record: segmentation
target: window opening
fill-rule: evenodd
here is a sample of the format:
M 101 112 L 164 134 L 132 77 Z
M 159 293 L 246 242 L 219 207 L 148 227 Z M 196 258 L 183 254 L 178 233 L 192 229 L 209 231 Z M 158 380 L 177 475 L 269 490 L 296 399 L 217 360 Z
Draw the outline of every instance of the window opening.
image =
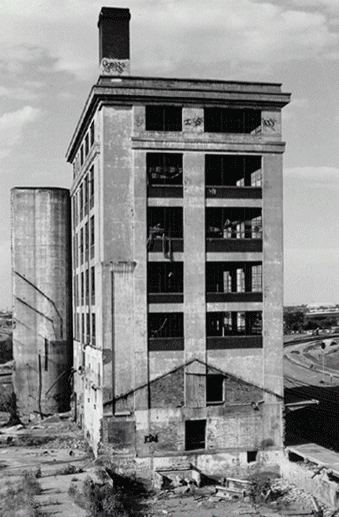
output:
M 225 293 L 248 292 L 262 292 L 262 263 L 240 262 L 208 262 L 206 265 L 206 293 Z
M 159 338 L 180 337 L 184 337 L 183 318 L 183 313 L 174 313 L 149 313 L 148 318 L 148 334 L 150 338 Z
M 90 314 L 87 313 L 86 316 L 86 343 L 89 343 L 90 341 Z
M 89 136 L 90 135 L 86 134 L 85 141 L 85 156 L 87 156 L 89 152 Z
M 157 131 L 182 131 L 182 108 L 173 106 L 146 106 L 146 130 Z
M 94 182 L 94 166 L 92 166 L 90 170 L 89 181 L 89 186 L 90 204 L 90 208 L 93 208 L 94 204 L 94 187 L 95 189 Z
M 84 217 L 87 213 L 88 211 L 88 206 L 89 184 L 89 179 L 87 174 L 84 179 L 83 188 L 84 186 Z
M 183 293 L 183 262 L 174 262 L 170 263 L 166 262 L 149 262 L 147 266 L 148 268 L 148 293 Z
M 208 337 L 224 337 L 232 335 L 262 335 L 262 311 L 248 311 L 242 312 L 208 312 L 206 320 L 207 334 Z
M 165 207 L 167 208 L 150 207 L 148 210 L 148 234 L 147 247 L 148 251 L 152 251 L 153 245 L 156 240 L 161 240 L 162 244 L 162 250 L 165 258 L 172 260 L 172 239 L 183 238 L 183 208 Z
M 260 208 L 206 208 L 206 233 L 207 238 L 232 239 L 262 239 L 262 217 Z
M 254 186 L 261 187 L 262 174 L 261 167 L 261 156 L 218 155 L 208 154 L 205 157 L 205 180 L 206 186 L 239 186 L 237 187 Z
M 80 281 L 81 279 L 81 305 L 84 305 L 84 274 L 85 273 L 81 272 Z
M 84 160 L 84 151 L 83 144 L 80 149 L 80 164 L 82 167 Z
M 249 463 L 256 462 L 257 458 L 257 451 L 247 451 L 247 463 Z
M 95 266 L 91 267 L 91 304 L 94 305 L 95 303 Z
M 90 270 L 86 269 L 85 274 L 85 291 L 86 305 L 89 305 L 89 271 Z
M 183 176 L 182 174 L 183 170 L 182 165 L 182 154 L 168 153 L 147 153 L 147 169 L 148 181 L 150 185 L 182 185 Z
M 44 370 L 47 371 L 48 371 L 48 341 L 45 337 L 44 344 L 44 360 L 45 358 L 44 365 Z
M 236 133 L 245 133 L 256 134 L 261 132 L 261 111 L 254 109 L 219 108 L 204 108 L 204 121 L 205 132 Z
M 85 341 L 85 315 L 83 314 L 81 314 L 81 340 L 83 344 Z
M 206 431 L 206 420 L 196 420 L 192 421 L 185 421 L 185 450 L 189 451 L 192 450 L 205 449 L 206 445 L 206 437 L 205 439 Z
M 90 145 L 92 146 L 94 144 L 95 136 L 95 128 L 94 121 L 93 121 L 90 126 Z
M 90 220 L 90 254 L 91 258 L 93 258 L 95 254 L 95 221 L 94 217 L 96 216 L 92 216 Z
M 94 313 L 92 313 L 92 344 L 95 345 L 96 343 L 96 314 Z
M 80 250 L 80 264 L 83 264 L 84 258 L 84 241 L 83 226 L 80 230 L 80 242 L 79 246 Z
M 224 390 L 223 392 L 224 384 L 224 376 L 217 374 L 211 374 L 206 376 L 206 400 L 207 404 L 220 403 L 224 402 Z
M 84 202 L 84 198 L 83 187 L 84 189 L 83 182 L 80 186 L 79 190 L 80 204 L 80 222 L 83 218 L 84 214 L 83 215 Z

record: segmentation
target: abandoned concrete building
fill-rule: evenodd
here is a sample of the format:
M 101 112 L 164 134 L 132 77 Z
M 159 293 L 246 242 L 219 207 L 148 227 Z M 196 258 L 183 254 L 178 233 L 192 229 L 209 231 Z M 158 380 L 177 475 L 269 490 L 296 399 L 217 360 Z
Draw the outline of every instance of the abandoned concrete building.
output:
M 67 160 L 73 164 L 72 207 L 73 248 L 74 368 L 82 374 L 75 377 L 78 412 L 89 440 L 95 451 L 100 443 L 114 452 L 152 460 L 153 464 L 171 463 L 194 453 L 200 463 L 237 461 L 245 463 L 275 456 L 281 450 L 283 437 L 282 306 L 282 157 L 285 146 L 281 139 L 281 109 L 289 102 L 290 94 L 282 93 L 280 84 L 132 77 L 129 64 L 129 9 L 102 8 L 99 18 L 100 76 L 90 93 L 67 152 Z
M 87 100 L 67 152 L 67 160 L 74 166 L 71 192 L 74 402 L 77 418 L 96 454 L 103 450 L 122 456 L 129 456 L 154 468 L 182 464 L 195 458 L 196 466 L 213 471 L 234 463 L 244 465 L 277 460 L 283 447 L 282 216 L 282 156 L 285 148 L 281 133 L 281 109 L 289 102 L 290 94 L 282 93 L 280 84 L 207 80 L 138 77 L 130 76 L 129 9 L 102 8 L 99 18 L 100 75 Z M 55 310 L 35 287 L 32 302 L 17 294 L 21 309 L 41 298 L 46 307 L 35 312 L 34 318 L 41 320 L 43 310 Z M 46 338 L 41 330 L 38 376 L 46 367 Z M 28 282 L 19 271 L 15 275 L 18 288 L 27 289 Z M 22 253 L 28 237 L 19 232 Z M 33 204 L 43 207 L 39 200 L 47 193 L 41 192 Z M 47 326 L 59 315 L 51 313 Z M 57 290 L 62 300 L 62 281 Z M 53 265 L 65 264 L 59 257 Z

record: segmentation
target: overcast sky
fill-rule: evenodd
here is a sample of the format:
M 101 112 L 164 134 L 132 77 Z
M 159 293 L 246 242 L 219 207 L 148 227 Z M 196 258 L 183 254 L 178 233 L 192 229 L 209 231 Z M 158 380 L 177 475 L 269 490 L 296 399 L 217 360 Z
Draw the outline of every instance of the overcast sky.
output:
M 1 0 L 0 13 L 0 172 L 0 204 L 1 210 L 0 233 L 0 308 L 11 307 L 10 252 L 10 189 L 14 186 L 50 186 L 71 187 L 71 167 L 65 161 L 65 152 L 91 86 L 98 78 L 98 46 L 97 21 L 101 6 L 129 7 L 131 11 L 131 74 L 139 75 L 277 82 L 283 83 L 283 91 L 292 93 L 292 102 L 283 112 L 283 138 L 287 143 L 284 159 L 284 192 L 285 304 L 326 302 L 339 304 L 339 170 L 338 149 L 339 127 L 339 0 L 213 0 L 133 0 L 106 2 L 91 0 Z

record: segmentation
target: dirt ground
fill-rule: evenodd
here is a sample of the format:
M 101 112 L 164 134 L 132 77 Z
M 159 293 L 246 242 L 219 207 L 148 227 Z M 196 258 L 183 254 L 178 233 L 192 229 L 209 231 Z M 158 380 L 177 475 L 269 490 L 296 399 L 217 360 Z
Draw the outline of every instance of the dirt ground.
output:
M 72 420 L 71 415 L 57 415 L 27 426 L 0 427 L 0 495 L 9 483 L 15 483 L 19 476 L 26 472 L 31 472 L 36 475 L 43 492 L 34 498 L 45 515 L 72 517 L 86 517 L 86 511 L 76 505 L 68 492 L 71 484 L 81 487 L 88 476 L 96 480 L 97 466 L 83 439 L 82 432 Z M 214 485 L 200 488 L 183 486 L 159 491 L 153 491 L 142 502 L 142 510 L 139 517 L 223 517 L 256 516 L 260 517 L 313 515 L 314 507 L 310 496 L 278 479 L 274 481 L 275 490 L 280 496 L 266 504 L 261 501 L 255 503 L 247 498 L 236 501 L 227 500 L 218 493 L 216 495 Z M 325 517 L 333 516 L 333 510 L 323 507 Z

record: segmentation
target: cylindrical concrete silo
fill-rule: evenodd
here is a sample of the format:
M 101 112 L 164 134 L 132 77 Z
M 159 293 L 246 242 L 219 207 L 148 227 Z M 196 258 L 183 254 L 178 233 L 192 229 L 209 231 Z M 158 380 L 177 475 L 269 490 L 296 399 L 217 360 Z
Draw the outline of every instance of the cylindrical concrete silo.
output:
M 70 229 L 70 199 L 68 190 L 57 188 L 32 188 L 21 187 L 12 189 L 12 272 L 14 328 L 13 333 L 13 353 L 15 362 L 14 385 L 19 415 L 24 421 L 38 414 L 43 415 L 69 410 L 70 398 L 70 376 L 72 364 L 71 262 Z

